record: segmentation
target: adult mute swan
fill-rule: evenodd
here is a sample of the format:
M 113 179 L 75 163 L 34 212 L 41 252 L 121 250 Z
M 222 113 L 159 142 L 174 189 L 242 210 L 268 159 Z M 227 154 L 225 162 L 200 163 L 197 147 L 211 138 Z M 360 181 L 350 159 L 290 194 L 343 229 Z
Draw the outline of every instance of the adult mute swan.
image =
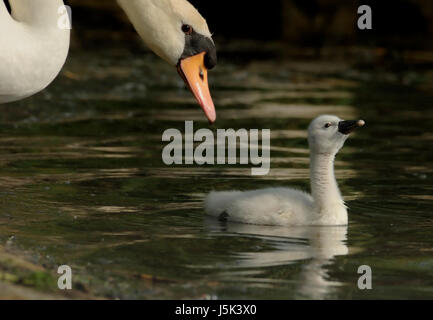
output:
M 0 103 L 13 102 L 30 96 L 46 88 L 56 77 L 65 63 L 69 51 L 70 35 L 70 28 L 65 28 L 59 23 L 61 18 L 67 12 L 62 10 L 64 5 L 62 0 L 9 0 L 13 14 L 9 13 L 3 0 L 0 1 Z
M 187 0 L 117 0 L 119 4 L 124 10 L 146 45 L 159 56 L 177 68 L 180 75 L 190 89 L 204 111 L 208 119 L 212 124 L 216 119 L 215 108 L 209 91 L 207 70 L 213 68 L 217 62 L 216 49 L 206 21 L 192 5 Z
M 308 129 L 308 138 L 310 149 L 310 175 L 312 196 L 299 190 L 287 188 L 272 188 L 243 192 L 239 191 L 219 192 L 211 192 L 205 200 L 205 209 L 207 214 L 218 217 L 222 220 L 226 220 L 253 224 L 274 225 L 346 225 L 348 221 L 347 210 L 337 185 L 334 173 L 334 160 L 335 156 L 344 144 L 350 133 L 356 129 L 365 125 L 364 120 L 344 121 L 335 116 L 323 115 L 313 120 Z

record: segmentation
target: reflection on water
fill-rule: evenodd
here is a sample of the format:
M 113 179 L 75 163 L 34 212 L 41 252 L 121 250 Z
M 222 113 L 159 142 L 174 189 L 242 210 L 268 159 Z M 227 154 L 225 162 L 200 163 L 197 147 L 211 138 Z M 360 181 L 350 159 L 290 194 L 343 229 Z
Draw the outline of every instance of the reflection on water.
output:
M 428 74 L 418 73 L 419 81 L 410 86 L 392 82 L 375 82 L 374 73 L 354 71 L 347 65 L 312 62 L 297 63 L 255 62 L 242 66 L 233 65 L 227 60 L 210 75 L 219 121 L 210 129 L 225 128 L 272 128 L 270 175 L 252 178 L 249 166 L 164 166 L 161 159 L 163 131 L 172 127 L 184 131 L 184 120 L 195 120 L 195 130 L 209 127 L 202 112 L 173 69 L 151 55 L 138 57 L 120 53 L 118 58 L 73 53 L 62 75 L 47 91 L 24 101 L 0 107 L 0 240 L 9 252 L 28 252 L 33 262 L 44 266 L 55 275 L 58 264 L 73 266 L 75 282 L 90 293 L 110 298 L 255 298 L 262 299 L 319 298 L 433 298 L 433 220 L 431 212 L 433 170 L 429 131 L 433 124 L 432 94 L 424 89 Z M 245 190 L 275 186 L 291 186 L 309 190 L 308 151 L 305 131 L 312 117 L 323 113 L 332 113 L 344 118 L 364 118 L 369 125 L 350 139 L 336 160 L 336 175 L 349 209 L 349 227 L 303 228 L 284 228 L 222 223 L 204 218 L 202 201 L 210 190 Z M 368 292 L 357 289 L 357 267 L 365 264 L 373 267 L 373 290 Z
M 295 227 L 263 226 L 234 223 L 218 223 L 213 220 L 207 220 L 207 225 L 210 230 L 222 236 L 239 236 L 257 239 L 270 243 L 270 248 L 264 251 L 256 252 L 242 252 L 237 255 L 236 265 L 241 268 L 263 268 L 275 266 L 282 266 L 298 262 L 304 262 L 299 273 L 299 283 L 295 290 L 295 296 L 300 298 L 323 299 L 327 297 L 334 287 L 339 285 L 339 281 L 331 281 L 327 272 L 326 267 L 332 264 L 334 257 L 348 254 L 348 248 L 346 244 L 347 236 L 347 226 L 323 227 L 313 227 L 309 226 Z

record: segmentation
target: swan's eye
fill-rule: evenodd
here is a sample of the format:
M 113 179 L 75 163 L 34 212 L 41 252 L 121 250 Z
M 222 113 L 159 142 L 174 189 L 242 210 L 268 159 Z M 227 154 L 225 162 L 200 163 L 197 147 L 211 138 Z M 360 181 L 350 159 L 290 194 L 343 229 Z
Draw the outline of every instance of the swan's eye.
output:
M 186 34 L 188 35 L 192 34 L 193 30 L 193 29 L 190 25 L 186 24 L 185 23 L 182 27 L 182 31 Z
M 333 125 L 330 123 L 326 123 L 324 127 L 327 128 L 331 127 Z

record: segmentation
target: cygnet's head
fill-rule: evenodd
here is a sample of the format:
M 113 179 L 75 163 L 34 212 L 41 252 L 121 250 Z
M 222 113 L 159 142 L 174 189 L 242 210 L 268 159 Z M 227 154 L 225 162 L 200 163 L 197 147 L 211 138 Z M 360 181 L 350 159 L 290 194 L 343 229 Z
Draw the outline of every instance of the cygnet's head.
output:
M 349 135 L 352 132 L 356 129 L 365 125 L 364 120 L 348 120 L 344 121 L 336 116 L 328 115 L 321 115 L 313 120 L 310 124 L 308 130 L 308 138 L 310 149 L 313 154 L 325 154 L 334 155 L 341 149 Z

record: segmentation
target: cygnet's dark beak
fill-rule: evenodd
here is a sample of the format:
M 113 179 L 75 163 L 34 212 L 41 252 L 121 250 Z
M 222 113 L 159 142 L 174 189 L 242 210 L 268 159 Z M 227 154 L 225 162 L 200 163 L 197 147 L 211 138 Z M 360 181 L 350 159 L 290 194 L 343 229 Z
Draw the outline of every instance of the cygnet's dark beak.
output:
M 338 131 L 343 134 L 346 135 L 350 134 L 352 132 L 356 129 L 364 126 L 365 125 L 365 121 L 363 120 L 348 120 L 346 121 L 340 121 L 338 125 Z

